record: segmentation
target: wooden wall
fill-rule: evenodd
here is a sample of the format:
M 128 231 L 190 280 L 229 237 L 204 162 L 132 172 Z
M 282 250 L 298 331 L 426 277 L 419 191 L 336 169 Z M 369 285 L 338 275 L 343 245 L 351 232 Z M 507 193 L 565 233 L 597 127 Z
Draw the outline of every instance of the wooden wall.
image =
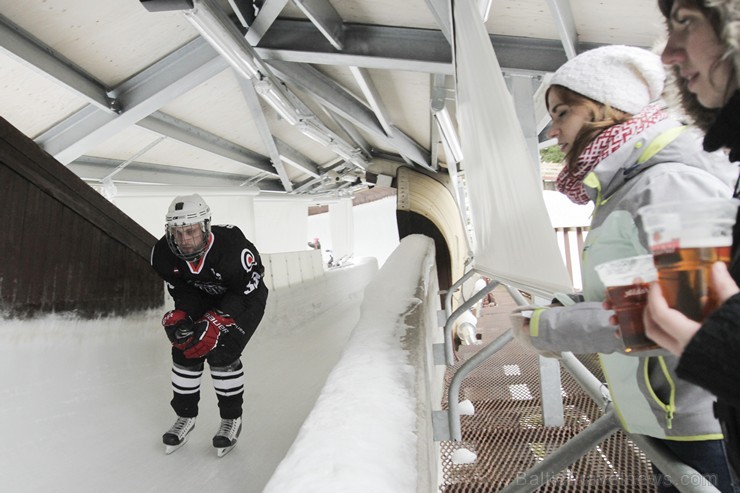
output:
M 122 315 L 132 311 L 160 306 L 163 302 L 163 283 L 149 265 L 150 251 L 156 239 L 130 218 L 6 121 L 0 117 L 0 313 L 6 317 L 26 317 L 52 312 L 73 312 L 84 318 L 116 314 Z M 165 211 L 152 211 L 164 218 Z

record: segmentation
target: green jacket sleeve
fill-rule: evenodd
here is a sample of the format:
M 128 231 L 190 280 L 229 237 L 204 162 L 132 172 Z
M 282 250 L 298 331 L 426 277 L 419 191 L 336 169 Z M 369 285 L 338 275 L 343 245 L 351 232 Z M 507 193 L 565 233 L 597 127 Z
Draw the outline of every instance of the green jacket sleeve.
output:
M 670 354 L 662 348 L 634 353 L 625 353 L 625 347 L 617 332 L 618 327 L 610 324 L 609 319 L 613 311 L 603 309 L 601 302 L 585 302 L 565 307 L 558 307 L 539 309 L 533 313 L 530 323 L 530 338 L 532 346 L 541 351 L 560 352 L 568 351 L 576 354 L 595 353 L 609 354 L 615 352 L 641 357 L 666 356 Z
M 569 351 L 575 353 L 611 353 L 617 351 L 624 351 L 624 346 L 621 340 L 617 335 L 617 327 L 609 323 L 609 318 L 613 311 L 604 310 L 600 302 L 585 302 L 565 307 L 556 307 L 539 310 L 534 313 L 530 325 L 530 333 L 532 344 L 537 349 L 556 352 Z

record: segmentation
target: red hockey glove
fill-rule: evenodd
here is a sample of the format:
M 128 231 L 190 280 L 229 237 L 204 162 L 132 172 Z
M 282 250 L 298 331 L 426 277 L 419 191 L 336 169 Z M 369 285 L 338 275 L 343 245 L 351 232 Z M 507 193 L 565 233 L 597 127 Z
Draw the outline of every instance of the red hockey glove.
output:
M 166 313 L 162 320 L 162 325 L 164 326 L 167 336 L 171 343 L 182 343 L 193 334 L 193 321 L 183 310 L 173 310 Z
M 182 350 L 186 358 L 193 359 L 203 357 L 216 347 L 220 335 L 222 331 L 228 331 L 227 326 L 235 324 L 234 320 L 230 317 L 212 310 L 205 313 L 202 318 L 195 322 L 192 336 L 181 344 L 175 344 L 174 346 Z

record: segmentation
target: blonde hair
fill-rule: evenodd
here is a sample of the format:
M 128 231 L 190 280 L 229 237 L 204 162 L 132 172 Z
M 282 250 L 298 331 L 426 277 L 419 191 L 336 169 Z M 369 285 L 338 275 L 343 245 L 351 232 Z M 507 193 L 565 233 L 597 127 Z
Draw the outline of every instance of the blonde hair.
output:
M 595 101 L 560 85 L 552 85 L 547 90 L 545 98 L 549 112 L 549 94 L 553 90 L 563 102 L 569 106 L 581 106 L 587 109 L 591 117 L 590 121 L 586 122 L 580 130 L 565 158 L 567 168 L 572 171 L 576 168 L 579 157 L 584 148 L 606 129 L 629 120 L 633 115 L 613 108 L 609 105 Z

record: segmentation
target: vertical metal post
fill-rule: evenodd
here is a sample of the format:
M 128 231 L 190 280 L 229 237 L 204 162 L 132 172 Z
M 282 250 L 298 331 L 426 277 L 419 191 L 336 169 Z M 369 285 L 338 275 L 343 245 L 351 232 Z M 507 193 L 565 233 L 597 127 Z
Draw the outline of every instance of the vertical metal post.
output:
M 551 358 L 538 355 L 538 363 L 540 388 L 543 418 L 543 423 L 545 427 L 562 427 L 564 424 L 564 411 L 562 395 L 562 386 L 559 361 L 555 358 Z
M 508 330 L 488 345 L 479 351 L 461 366 L 457 371 L 451 381 L 448 390 L 448 415 L 450 436 L 450 440 L 461 441 L 461 431 L 458 399 L 462 381 L 469 373 L 475 369 L 489 357 L 501 349 L 513 338 L 511 330 Z
M 546 426 L 562 426 L 564 423 L 564 416 L 562 400 L 559 361 L 552 358 L 545 358 L 540 356 L 538 359 L 538 365 L 540 380 L 540 391 L 544 424 Z M 530 304 L 521 294 L 518 290 L 510 286 L 506 285 L 507 290 L 519 307 Z
M 561 361 L 564 367 L 577 382 L 589 395 L 601 409 L 607 409 L 611 403 L 611 397 L 608 388 L 585 367 L 582 362 L 577 359 L 571 352 L 563 352 L 561 355 Z
M 475 270 L 471 269 L 463 275 L 463 277 L 456 282 L 450 287 L 445 295 L 445 318 L 449 319 L 452 313 L 452 298 L 454 294 L 462 285 L 466 281 L 475 274 Z
M 491 291 L 500 284 L 498 281 L 492 281 L 486 285 L 483 289 L 476 293 L 467 301 L 455 310 L 448 318 L 444 328 L 444 340 L 445 360 L 447 365 L 452 366 L 454 363 L 452 336 L 452 327 L 456 319 L 463 313 L 468 310 Z

